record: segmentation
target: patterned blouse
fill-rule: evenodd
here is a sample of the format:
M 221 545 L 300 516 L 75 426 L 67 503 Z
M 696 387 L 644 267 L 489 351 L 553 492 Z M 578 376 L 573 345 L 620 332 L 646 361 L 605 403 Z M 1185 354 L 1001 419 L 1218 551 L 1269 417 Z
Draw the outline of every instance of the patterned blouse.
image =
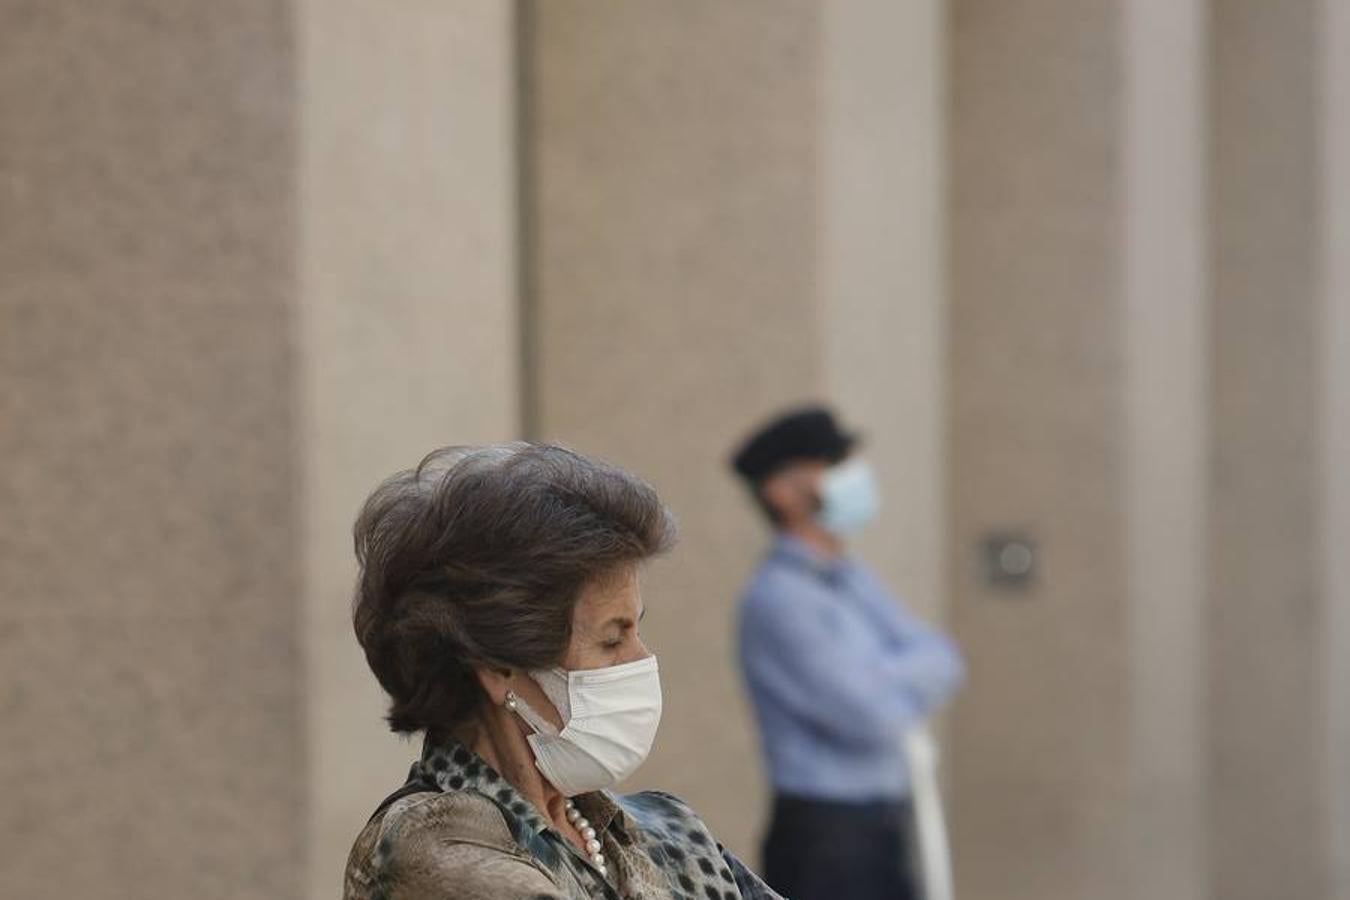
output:
M 344 900 L 734 900 L 782 900 L 712 837 L 704 823 L 679 799 L 657 791 L 621 796 L 599 791 L 573 799 L 596 832 L 609 867 L 607 878 L 504 779 L 470 750 L 453 742 L 437 745 L 427 742 L 421 760 L 413 766 L 408 783 L 380 807 L 356 840 L 346 870 Z

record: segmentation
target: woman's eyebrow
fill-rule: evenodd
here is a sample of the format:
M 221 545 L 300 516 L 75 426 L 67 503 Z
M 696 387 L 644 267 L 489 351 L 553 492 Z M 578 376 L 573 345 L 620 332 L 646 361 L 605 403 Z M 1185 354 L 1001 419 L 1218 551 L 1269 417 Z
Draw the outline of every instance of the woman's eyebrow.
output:
M 640 612 L 636 623 L 632 618 L 625 616 L 616 616 L 605 622 L 601 629 L 613 626 L 618 626 L 625 629 L 631 629 L 645 617 L 646 610 L 644 609 Z

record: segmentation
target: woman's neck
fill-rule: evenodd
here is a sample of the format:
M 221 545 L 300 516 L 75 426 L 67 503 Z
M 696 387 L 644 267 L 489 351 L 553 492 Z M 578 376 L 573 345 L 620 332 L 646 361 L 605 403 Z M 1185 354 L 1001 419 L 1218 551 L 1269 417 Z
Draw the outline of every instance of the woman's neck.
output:
M 565 797 L 544 778 L 535 765 L 534 757 L 516 716 L 505 708 L 490 706 L 481 711 L 475 720 L 458 731 L 453 737 L 475 753 L 494 769 L 550 822 L 566 835 L 571 830 L 566 824 Z

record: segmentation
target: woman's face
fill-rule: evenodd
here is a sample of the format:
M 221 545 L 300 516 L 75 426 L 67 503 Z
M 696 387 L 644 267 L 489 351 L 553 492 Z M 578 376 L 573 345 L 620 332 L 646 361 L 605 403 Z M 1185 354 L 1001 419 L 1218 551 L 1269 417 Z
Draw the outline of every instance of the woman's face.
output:
M 631 566 L 584 587 L 574 609 L 571 640 L 561 663 L 562 668 L 569 670 L 585 670 L 612 666 L 638 661 L 651 655 L 640 637 L 640 623 L 644 610 L 641 600 L 637 566 Z
M 559 665 L 568 671 L 596 669 L 638 661 L 651 655 L 641 639 L 639 625 L 643 610 L 640 596 L 637 567 L 633 565 L 584 587 L 574 609 L 570 643 Z M 479 669 L 480 681 L 494 704 L 501 705 L 508 689 L 516 692 L 531 708 L 561 729 L 565 723 L 537 683 L 524 671 L 504 673 L 488 668 Z M 519 725 L 523 733 L 528 728 L 522 720 Z

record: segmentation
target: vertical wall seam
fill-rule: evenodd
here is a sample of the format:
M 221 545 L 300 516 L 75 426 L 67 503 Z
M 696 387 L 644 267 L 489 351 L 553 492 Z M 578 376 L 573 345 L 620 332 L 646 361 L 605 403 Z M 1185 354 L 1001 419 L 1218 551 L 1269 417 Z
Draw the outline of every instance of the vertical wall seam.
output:
M 528 440 L 538 440 L 542 438 L 540 368 L 538 280 L 534 275 L 538 261 L 535 211 L 537 205 L 536 182 L 537 176 L 535 128 L 534 0 L 517 0 L 514 6 L 514 45 L 516 109 L 514 142 L 516 165 L 515 203 L 516 211 L 518 322 L 518 361 L 520 376 L 520 429 L 522 437 Z
M 1320 477 L 1323 484 L 1321 534 L 1322 587 L 1325 621 L 1322 690 L 1326 730 L 1325 773 L 1328 789 L 1326 833 L 1330 897 L 1334 900 L 1350 900 L 1350 764 L 1350 704 L 1346 704 L 1344 687 L 1350 683 L 1350 544 L 1350 476 L 1345 469 L 1350 456 L 1350 161 L 1350 8 L 1341 0 L 1325 0 L 1321 8 L 1320 141 L 1322 183 L 1318 192 L 1323 205 L 1319 266 L 1323 299 Z
M 1124 41 L 1124 329 L 1126 568 L 1130 652 L 1131 894 L 1140 897 L 1202 898 L 1205 893 L 1203 788 L 1204 600 L 1207 592 L 1206 541 L 1206 353 L 1204 149 L 1205 145 L 1205 16 L 1203 0 L 1134 0 L 1125 6 Z

